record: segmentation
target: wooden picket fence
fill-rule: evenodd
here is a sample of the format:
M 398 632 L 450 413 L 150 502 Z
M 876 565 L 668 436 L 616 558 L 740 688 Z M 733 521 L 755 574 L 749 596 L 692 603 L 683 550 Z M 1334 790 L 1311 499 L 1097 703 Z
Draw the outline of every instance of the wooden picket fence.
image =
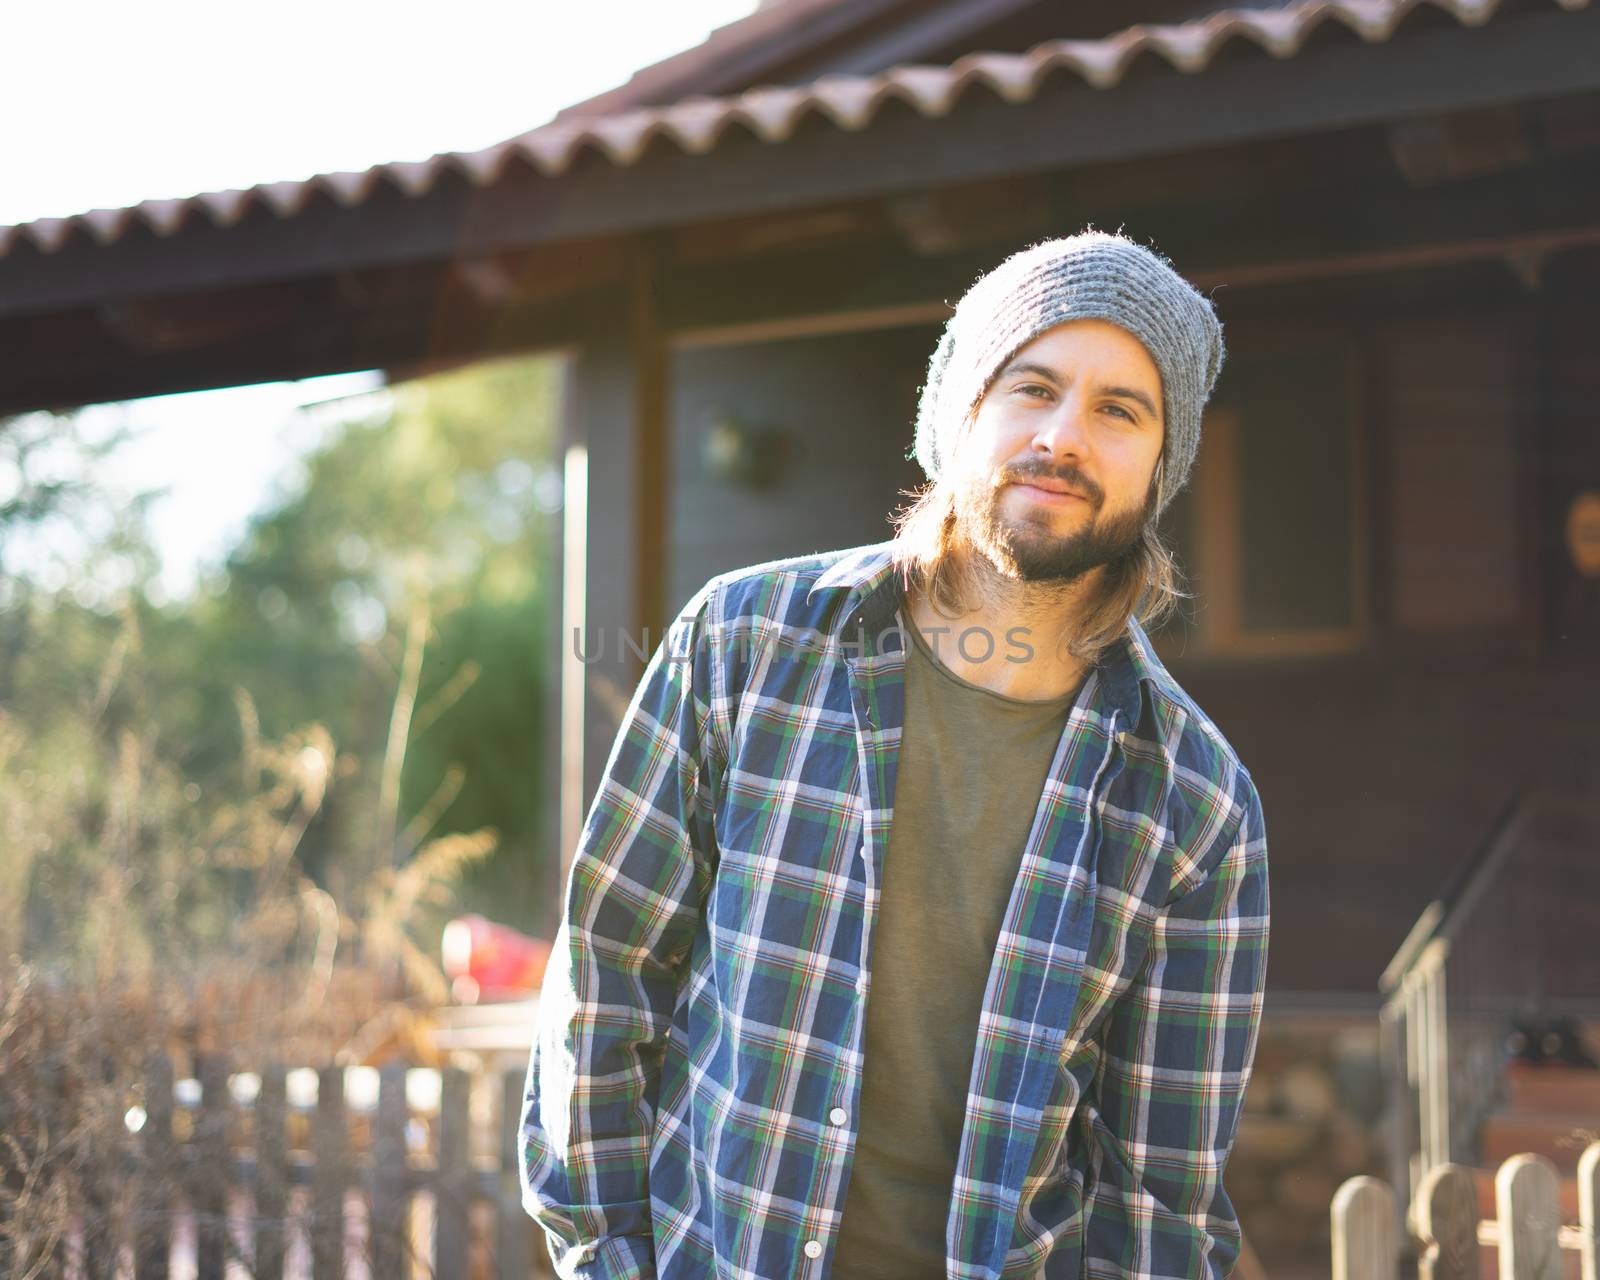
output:
M 1418 1280 L 1566 1280 L 1571 1276 L 1600 1280 L 1600 1143 L 1589 1144 L 1578 1162 L 1576 1224 L 1563 1223 L 1560 1174 L 1548 1157 L 1536 1154 L 1515 1155 L 1500 1166 L 1494 1176 L 1495 1216 L 1481 1221 L 1477 1170 L 1452 1162 L 1433 1169 L 1425 1178 L 1409 1214 L 1402 1217 L 1398 1197 L 1386 1181 L 1366 1176 L 1349 1179 L 1339 1188 L 1332 1205 L 1333 1280 L 1395 1280 L 1413 1257 Z M 1485 1246 L 1497 1252 L 1491 1259 Z
M 515 1139 L 525 1077 L 514 1069 L 485 1084 L 498 1095 L 492 1119 L 473 1125 L 473 1076 L 456 1068 L 434 1071 L 394 1062 L 377 1072 L 376 1096 L 348 1097 L 345 1067 L 317 1070 L 314 1101 L 308 1097 L 308 1071 L 290 1073 L 280 1065 L 240 1074 L 218 1057 L 201 1063 L 197 1080 L 176 1081 L 164 1056 L 150 1063 L 138 1131 L 138 1207 L 120 1265 L 108 1268 L 81 1257 L 69 1272 L 153 1280 L 192 1275 L 197 1280 L 382 1280 L 425 1276 L 451 1280 L 521 1280 L 550 1273 L 534 1224 L 521 1207 Z M 237 1097 L 239 1080 L 260 1081 L 247 1103 Z M 426 1100 L 418 1107 L 407 1091 L 421 1079 Z

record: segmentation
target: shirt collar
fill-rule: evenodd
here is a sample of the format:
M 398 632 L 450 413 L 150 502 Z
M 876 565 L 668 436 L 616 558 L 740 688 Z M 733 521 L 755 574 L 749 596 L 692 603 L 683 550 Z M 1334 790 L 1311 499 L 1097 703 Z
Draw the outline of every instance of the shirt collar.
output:
M 890 625 L 904 597 L 904 583 L 893 562 L 893 543 L 886 541 L 847 550 L 823 571 L 807 592 L 808 605 L 819 592 L 842 589 L 845 593 L 840 607 L 833 615 L 835 633 L 855 632 L 859 626 L 874 635 Z M 1137 620 L 1131 617 L 1122 636 L 1105 650 L 1097 666 L 1109 707 L 1122 712 L 1123 725 L 1130 728 L 1140 721 L 1141 688 L 1164 691 L 1171 700 L 1178 700 L 1175 681 L 1155 653 L 1146 631 Z

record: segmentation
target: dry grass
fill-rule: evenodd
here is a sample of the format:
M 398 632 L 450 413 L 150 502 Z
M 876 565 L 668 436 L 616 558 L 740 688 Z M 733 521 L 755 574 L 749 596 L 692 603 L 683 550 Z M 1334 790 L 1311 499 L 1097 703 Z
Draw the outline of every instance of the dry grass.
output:
M 20 1280 L 64 1274 L 72 1237 L 86 1276 L 114 1275 L 144 1211 L 222 1185 L 227 1171 L 194 1161 L 182 1172 L 142 1164 L 150 1131 L 128 1121 L 156 1101 L 144 1095 L 151 1061 L 163 1054 L 180 1080 L 219 1058 L 239 1066 L 348 1064 L 407 1043 L 393 1028 L 414 1026 L 445 993 L 445 981 L 417 928 L 427 912 L 448 909 L 455 876 L 495 847 L 493 831 L 430 837 L 442 796 L 402 824 L 396 784 L 411 726 L 427 614 L 419 609 L 407 629 L 387 752 L 375 771 L 378 796 L 355 795 L 375 816 L 371 844 L 354 863 L 371 869 L 338 900 L 304 870 L 300 849 L 308 827 L 337 787 L 358 788 L 364 772 L 314 723 L 272 742 L 260 738 L 254 704 L 243 689 L 236 698 L 243 740 L 236 787 L 206 793 L 162 756 L 160 726 L 139 695 L 139 629 L 130 614 L 92 689 L 44 726 L 0 714 L 0 991 L 0 1274 Z M 182 1140 L 187 1119 L 180 1110 L 174 1134 Z M 229 1161 L 226 1139 L 211 1154 Z

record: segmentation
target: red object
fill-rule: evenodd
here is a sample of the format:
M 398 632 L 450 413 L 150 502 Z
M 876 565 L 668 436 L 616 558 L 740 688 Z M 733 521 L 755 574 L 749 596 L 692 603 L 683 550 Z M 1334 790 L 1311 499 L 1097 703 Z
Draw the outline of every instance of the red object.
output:
M 552 944 L 475 914 L 452 919 L 445 927 L 441 945 L 443 969 L 452 982 L 452 995 L 461 1003 L 471 1004 L 487 1000 L 523 998 L 538 991 L 542 981 Z

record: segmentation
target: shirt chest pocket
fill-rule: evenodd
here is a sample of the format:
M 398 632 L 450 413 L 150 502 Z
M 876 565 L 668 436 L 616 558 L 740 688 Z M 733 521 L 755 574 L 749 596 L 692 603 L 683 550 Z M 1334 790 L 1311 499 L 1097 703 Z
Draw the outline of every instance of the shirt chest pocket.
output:
M 1076 1053 L 1085 1041 L 1097 1038 L 1116 1005 L 1141 978 L 1148 959 L 1156 911 L 1148 902 L 1101 886 L 1097 888 L 1094 918 L 1075 1006 L 1062 1051 L 1063 1061 Z
M 814 732 L 803 759 L 748 740 L 727 773 L 717 807 L 718 865 L 706 906 L 709 941 L 719 984 L 744 978 L 752 965 L 773 972 L 798 972 L 811 963 L 822 939 L 842 946 L 840 930 L 831 926 L 831 917 L 860 907 L 862 892 L 860 855 L 863 809 L 855 783 L 854 742 L 835 741 L 832 733 Z
M 1094 866 L 1096 870 L 1095 905 L 1080 987 L 1064 1048 L 1064 1057 L 1076 1052 L 1083 1042 L 1096 1038 L 1115 1005 L 1143 976 L 1170 877 L 1171 841 L 1154 796 L 1123 797 L 1119 805 L 1106 804 L 1096 813 Z

